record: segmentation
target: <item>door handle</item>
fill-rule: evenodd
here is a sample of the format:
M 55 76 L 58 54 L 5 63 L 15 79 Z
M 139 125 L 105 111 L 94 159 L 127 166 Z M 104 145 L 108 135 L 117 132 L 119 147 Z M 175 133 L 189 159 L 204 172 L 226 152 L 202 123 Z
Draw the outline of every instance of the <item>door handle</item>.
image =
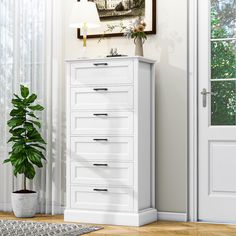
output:
M 201 93 L 202 97 L 203 95 L 202 101 L 203 107 L 206 107 L 207 105 L 207 95 L 210 95 L 214 93 L 212 93 L 207 91 L 206 88 L 203 88 L 202 92 Z

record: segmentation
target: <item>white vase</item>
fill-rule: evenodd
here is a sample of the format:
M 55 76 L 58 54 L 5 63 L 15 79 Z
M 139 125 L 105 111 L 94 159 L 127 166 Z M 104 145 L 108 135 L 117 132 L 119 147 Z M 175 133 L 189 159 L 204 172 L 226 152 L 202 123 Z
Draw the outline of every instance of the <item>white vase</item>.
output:
M 16 217 L 21 218 L 30 218 L 35 216 L 38 204 L 38 195 L 35 191 L 35 193 L 12 193 L 12 205 L 13 211 Z
M 139 37 L 137 37 L 135 41 L 135 55 L 138 56 L 144 56 L 143 49 L 143 40 Z

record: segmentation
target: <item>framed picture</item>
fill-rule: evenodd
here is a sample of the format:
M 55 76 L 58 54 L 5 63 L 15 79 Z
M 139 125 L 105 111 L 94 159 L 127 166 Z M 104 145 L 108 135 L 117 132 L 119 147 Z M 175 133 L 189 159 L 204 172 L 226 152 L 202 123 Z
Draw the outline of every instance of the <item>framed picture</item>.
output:
M 101 27 L 96 29 L 88 29 L 88 38 L 98 38 L 102 36 L 109 37 L 121 36 L 123 35 L 120 31 L 119 27 L 115 28 L 112 32 L 107 32 L 107 25 L 118 25 L 122 22 L 123 25 L 129 25 L 131 21 L 135 19 L 141 15 L 144 19 L 145 23 L 147 24 L 145 32 L 148 34 L 156 34 L 156 0 L 89 0 L 96 3 L 99 15 L 101 22 Z M 82 38 L 82 35 L 80 29 L 78 29 L 78 38 Z

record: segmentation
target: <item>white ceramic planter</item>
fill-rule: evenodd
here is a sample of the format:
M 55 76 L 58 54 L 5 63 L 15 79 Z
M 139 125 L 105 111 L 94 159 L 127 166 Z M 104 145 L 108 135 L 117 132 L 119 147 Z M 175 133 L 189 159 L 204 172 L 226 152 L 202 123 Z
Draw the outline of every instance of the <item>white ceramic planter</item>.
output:
M 38 202 L 38 194 L 36 193 L 12 193 L 12 205 L 13 211 L 16 217 L 21 218 L 27 218 L 34 217 L 36 213 Z

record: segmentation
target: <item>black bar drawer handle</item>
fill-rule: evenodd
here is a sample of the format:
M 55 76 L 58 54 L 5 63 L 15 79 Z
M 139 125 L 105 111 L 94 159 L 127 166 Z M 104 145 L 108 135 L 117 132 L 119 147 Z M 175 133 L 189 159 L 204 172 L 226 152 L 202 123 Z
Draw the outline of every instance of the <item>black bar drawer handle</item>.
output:
M 92 90 L 97 91 L 108 91 L 108 89 L 106 88 L 95 88 Z
M 94 66 L 108 66 L 108 63 L 94 63 Z
M 92 115 L 96 116 L 108 116 L 108 114 L 106 113 L 96 113 Z
M 108 192 L 108 189 L 93 189 L 93 191 L 100 192 Z
M 93 164 L 93 166 L 103 167 L 107 167 L 109 165 L 107 164 Z
M 106 141 L 107 143 L 108 139 L 92 139 L 95 141 Z

